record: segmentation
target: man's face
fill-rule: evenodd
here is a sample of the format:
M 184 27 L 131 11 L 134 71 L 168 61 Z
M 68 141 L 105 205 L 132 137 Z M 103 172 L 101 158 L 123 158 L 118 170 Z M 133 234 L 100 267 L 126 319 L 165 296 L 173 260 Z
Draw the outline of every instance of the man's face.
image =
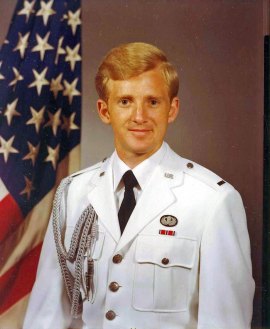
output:
M 98 100 L 97 104 L 100 117 L 104 123 L 111 124 L 114 135 L 115 146 L 118 154 L 122 160 L 128 159 L 134 157 L 140 157 L 146 159 L 159 149 L 162 143 L 169 123 L 174 121 L 178 113 L 179 99 L 175 97 L 171 101 L 169 97 L 168 88 L 161 72 L 157 69 L 142 73 L 138 76 L 123 81 L 117 80 L 110 80 L 108 83 L 108 101 Z

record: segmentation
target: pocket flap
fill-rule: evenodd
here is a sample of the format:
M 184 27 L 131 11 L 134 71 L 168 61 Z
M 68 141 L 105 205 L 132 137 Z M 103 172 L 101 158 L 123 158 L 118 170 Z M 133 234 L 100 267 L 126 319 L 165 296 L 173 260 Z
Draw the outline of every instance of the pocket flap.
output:
M 179 266 L 187 268 L 192 268 L 194 264 L 196 249 L 197 241 L 193 239 L 184 237 L 159 236 L 155 235 L 140 235 L 138 238 L 136 247 L 135 258 L 138 263 L 153 263 L 163 267 Z

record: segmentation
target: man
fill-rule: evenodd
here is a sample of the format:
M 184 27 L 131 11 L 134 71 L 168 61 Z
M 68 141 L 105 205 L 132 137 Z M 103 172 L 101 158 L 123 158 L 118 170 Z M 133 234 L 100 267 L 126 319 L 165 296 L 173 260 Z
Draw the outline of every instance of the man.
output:
M 44 243 L 36 281 L 32 294 L 25 322 L 24 329 L 65 329 L 71 326 L 72 318 L 81 315 L 83 328 L 94 329 L 245 329 L 250 328 L 254 283 L 252 276 L 249 239 L 246 224 L 245 213 L 239 193 L 230 185 L 213 173 L 197 164 L 182 158 L 172 151 L 164 141 L 167 126 L 176 119 L 179 107 L 178 90 L 179 83 L 177 73 L 162 51 L 151 45 L 143 43 L 130 43 L 112 49 L 101 63 L 96 78 L 96 87 L 100 98 L 97 102 L 98 113 L 103 122 L 112 126 L 114 135 L 115 151 L 110 158 L 64 180 L 60 186 L 55 198 L 53 214 Z

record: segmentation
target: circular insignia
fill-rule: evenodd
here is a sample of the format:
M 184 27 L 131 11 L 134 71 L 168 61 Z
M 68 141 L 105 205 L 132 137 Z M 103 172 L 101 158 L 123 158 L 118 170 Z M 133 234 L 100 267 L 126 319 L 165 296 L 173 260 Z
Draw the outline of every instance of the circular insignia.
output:
M 177 225 L 178 224 L 178 220 L 175 216 L 169 215 L 165 215 L 160 218 L 160 223 L 165 226 L 168 227 L 172 227 Z

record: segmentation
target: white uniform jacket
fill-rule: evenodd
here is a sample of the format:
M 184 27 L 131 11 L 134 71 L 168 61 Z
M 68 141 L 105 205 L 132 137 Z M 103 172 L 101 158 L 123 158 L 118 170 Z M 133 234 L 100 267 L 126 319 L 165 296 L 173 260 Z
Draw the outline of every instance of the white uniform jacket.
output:
M 67 192 L 67 214 L 65 243 L 68 248 L 77 219 L 90 202 L 98 215 L 99 234 L 94 250 L 95 270 L 95 294 L 93 302 L 84 301 L 82 319 L 84 329 L 246 329 L 250 328 L 254 290 L 250 254 L 250 245 L 244 208 L 239 194 L 232 186 L 210 171 L 195 163 L 182 158 L 175 153 L 168 147 L 163 160 L 153 173 L 130 218 L 121 237 L 113 189 L 111 159 L 91 167 L 75 176 Z M 23 329 L 66 329 L 71 327 L 70 306 L 64 286 L 58 262 L 51 222 L 44 243 L 36 280 Z M 173 216 L 177 219 L 177 225 L 169 227 L 165 226 L 161 222 L 161 217 L 166 215 Z M 114 291 L 109 288 L 113 281 L 120 287 Z M 165 235 L 159 230 L 173 231 L 172 235 Z M 120 262 L 113 262 L 114 255 L 119 255 Z

